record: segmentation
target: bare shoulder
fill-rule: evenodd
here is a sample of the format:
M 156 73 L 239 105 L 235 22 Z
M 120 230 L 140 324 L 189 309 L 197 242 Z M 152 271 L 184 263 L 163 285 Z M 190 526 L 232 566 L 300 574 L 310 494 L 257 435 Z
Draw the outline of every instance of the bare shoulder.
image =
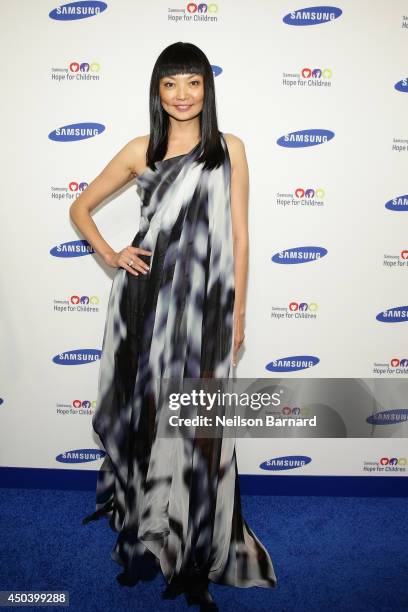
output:
M 132 169 L 132 172 L 136 175 L 141 174 L 145 170 L 146 166 L 146 154 L 150 136 L 150 134 L 138 136 L 132 139 L 125 145 L 124 149 L 129 157 L 129 164 Z
M 244 143 L 242 139 L 235 135 L 230 133 L 223 133 L 223 134 L 228 145 L 230 148 L 230 146 L 235 147 L 244 147 Z
M 245 145 L 242 139 L 235 135 L 230 133 L 224 133 L 225 140 L 227 145 L 232 167 L 241 167 L 246 164 L 246 160 Z
M 144 135 L 138 136 L 130 140 L 128 144 L 132 146 L 136 149 L 147 149 L 148 144 L 150 136 L 150 134 L 146 134 L 148 135 Z

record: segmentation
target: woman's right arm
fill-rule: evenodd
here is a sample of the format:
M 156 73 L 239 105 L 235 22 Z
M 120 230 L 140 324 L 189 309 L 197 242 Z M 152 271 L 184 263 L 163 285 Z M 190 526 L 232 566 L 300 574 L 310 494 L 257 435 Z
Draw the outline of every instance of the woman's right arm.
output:
M 131 180 L 137 172 L 136 166 L 140 168 L 145 166 L 145 153 L 147 146 L 147 137 L 143 136 L 129 141 L 113 158 L 100 173 L 78 197 L 68 210 L 71 220 L 97 253 L 102 257 L 105 263 L 113 267 L 123 267 L 133 274 L 138 275 L 136 269 L 145 273 L 149 268 L 142 260 L 138 258 L 137 254 L 151 254 L 150 251 L 130 246 L 117 253 L 103 238 L 91 216 L 91 212 L 107 198 Z M 131 268 L 128 263 L 131 258 L 134 262 Z

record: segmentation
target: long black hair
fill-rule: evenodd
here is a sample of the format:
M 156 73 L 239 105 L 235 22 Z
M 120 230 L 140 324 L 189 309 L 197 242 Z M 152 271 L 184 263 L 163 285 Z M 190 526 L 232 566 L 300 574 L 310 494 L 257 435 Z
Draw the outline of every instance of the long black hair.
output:
M 168 146 L 168 136 L 169 118 L 162 106 L 160 96 L 160 79 L 177 74 L 199 74 L 203 76 L 204 86 L 204 94 L 203 107 L 199 116 L 201 137 L 200 146 L 200 154 L 197 158 L 198 163 L 204 162 L 204 169 L 211 169 L 219 166 L 224 161 L 225 153 L 221 142 L 217 119 L 214 79 L 212 68 L 206 56 L 200 48 L 193 44 L 184 42 L 177 42 L 165 48 L 156 60 L 151 77 L 149 105 L 150 117 L 150 135 L 146 158 L 147 166 L 155 171 L 155 162 L 164 159 Z

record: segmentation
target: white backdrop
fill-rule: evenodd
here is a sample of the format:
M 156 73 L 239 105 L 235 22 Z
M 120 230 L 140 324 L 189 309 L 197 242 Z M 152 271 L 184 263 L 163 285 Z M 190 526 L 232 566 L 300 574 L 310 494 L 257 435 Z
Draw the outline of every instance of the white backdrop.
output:
M 69 219 L 68 208 L 83 187 L 90 182 L 129 139 L 148 132 L 148 84 L 155 59 L 164 47 L 181 39 L 201 46 L 214 68 L 220 130 L 238 135 L 245 142 L 250 171 L 250 261 L 245 346 L 237 370 L 237 377 L 407 378 L 407 251 L 408 184 L 407 180 L 408 28 L 407 6 L 404 0 L 343 0 L 324 13 L 321 24 L 300 2 L 259 0 L 249 3 L 221 0 L 194 12 L 196 5 L 179 0 L 89 2 L 72 4 L 71 12 L 47 0 L 2 3 L 1 42 L 3 56 L 2 135 L 3 204 L 2 209 L 2 341 L 0 403 L 0 466 L 99 469 L 101 457 L 91 426 L 99 364 L 98 359 L 70 365 L 69 353 L 77 350 L 81 356 L 101 349 L 107 303 L 114 270 L 103 266 L 99 257 L 76 243 L 82 239 Z M 238 461 L 241 474 L 346 475 L 407 475 L 407 405 L 397 404 L 403 422 L 382 426 L 382 438 L 238 440 Z M 131 242 L 138 229 L 140 205 L 134 181 L 95 212 L 94 219 L 106 240 L 118 251 Z M 286 134 L 308 130 L 329 130 L 334 137 L 316 146 L 287 147 L 277 143 Z M 328 250 L 322 258 L 290 266 L 274 262 L 273 256 L 283 251 L 311 247 Z M 100 124 L 94 137 L 69 141 L 54 138 L 55 131 L 66 125 Z M 276 374 L 266 364 L 299 355 L 317 358 L 313 367 Z M 305 456 L 311 461 L 289 470 L 268 472 L 259 466 L 269 458 Z M 401 320 L 376 320 L 377 315 L 388 309 Z M 69 358 L 57 364 L 59 355 L 67 353 Z M 305 12 L 286 16 L 299 8 Z

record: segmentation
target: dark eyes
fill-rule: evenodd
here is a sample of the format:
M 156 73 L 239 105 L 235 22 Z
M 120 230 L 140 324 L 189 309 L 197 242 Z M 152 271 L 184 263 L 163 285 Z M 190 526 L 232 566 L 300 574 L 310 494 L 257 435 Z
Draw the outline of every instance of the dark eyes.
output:
M 190 84 L 195 84 L 199 85 L 200 83 L 200 81 L 198 80 L 194 80 L 190 81 Z M 166 86 L 171 86 L 175 84 L 171 82 L 166 82 L 165 81 L 164 86 L 168 88 L 170 88 Z

